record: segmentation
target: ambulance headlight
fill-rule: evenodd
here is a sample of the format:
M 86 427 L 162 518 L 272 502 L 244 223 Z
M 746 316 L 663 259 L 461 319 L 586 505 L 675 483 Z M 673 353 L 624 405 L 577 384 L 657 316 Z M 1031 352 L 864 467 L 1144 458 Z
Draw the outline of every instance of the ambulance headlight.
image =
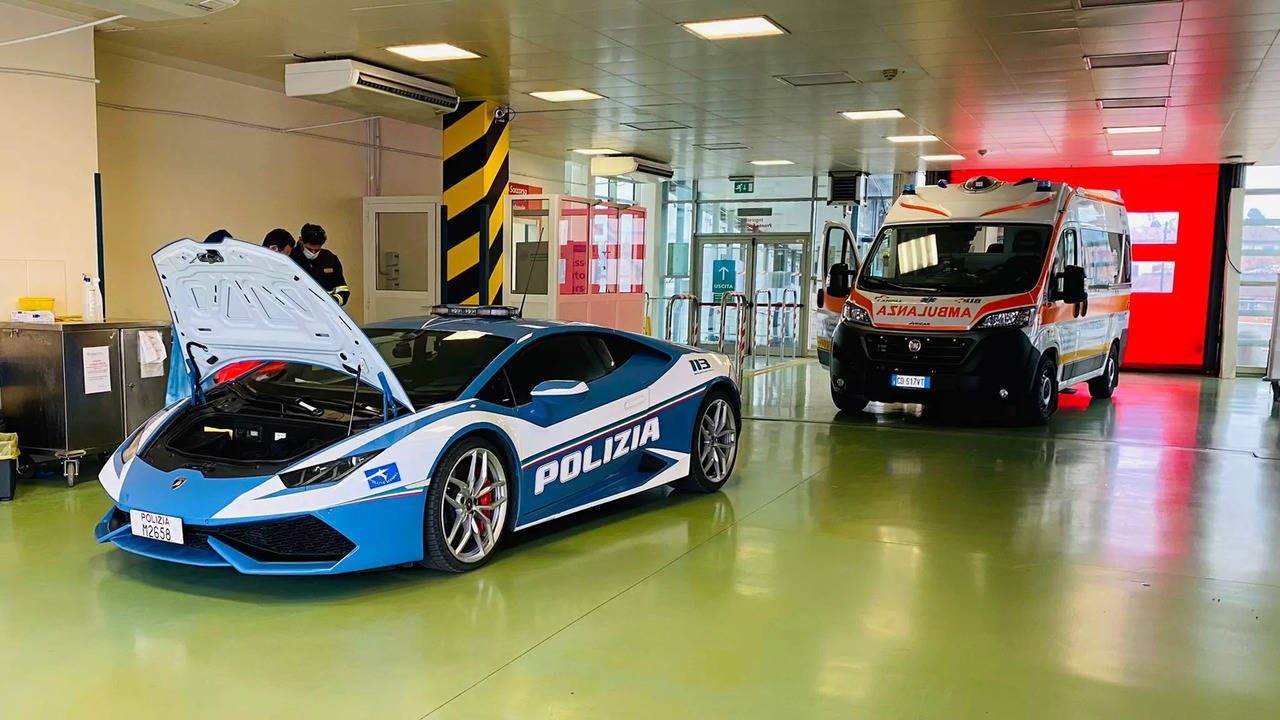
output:
M 867 310 L 851 302 L 846 301 L 841 316 L 842 320 L 850 323 L 870 326 L 871 322 L 870 315 Z
M 1005 328 L 1021 328 L 1030 325 L 1034 316 L 1034 307 L 1024 307 L 1010 310 L 999 311 L 990 313 L 982 317 L 974 327 L 976 329 Z

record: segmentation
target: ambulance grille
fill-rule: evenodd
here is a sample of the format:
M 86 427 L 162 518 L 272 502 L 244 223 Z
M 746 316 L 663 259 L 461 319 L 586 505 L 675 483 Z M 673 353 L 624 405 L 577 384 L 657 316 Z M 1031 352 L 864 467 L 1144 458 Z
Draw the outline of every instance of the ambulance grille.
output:
M 867 353 L 872 360 L 886 362 L 925 363 L 941 365 L 955 365 L 963 362 L 972 344 L 972 340 L 968 338 L 943 336 L 918 336 L 875 334 L 868 334 L 863 337 Z M 912 351 L 912 341 L 918 341 L 920 345 L 918 350 Z

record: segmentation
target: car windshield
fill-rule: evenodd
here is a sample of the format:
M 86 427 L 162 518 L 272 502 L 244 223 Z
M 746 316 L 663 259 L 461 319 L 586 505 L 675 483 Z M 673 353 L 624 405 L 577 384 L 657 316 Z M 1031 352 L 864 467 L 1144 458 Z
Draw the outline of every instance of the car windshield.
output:
M 877 292 L 940 295 L 1003 295 L 1029 291 L 1035 286 L 1044 264 L 1049 243 L 1050 227 L 1046 225 L 1002 225 L 957 222 L 890 226 L 883 227 L 869 253 L 857 282 L 859 289 Z
M 367 329 L 366 334 L 390 367 L 416 407 L 454 400 L 510 343 L 509 339 L 478 331 L 442 331 L 418 329 Z M 294 404 L 346 411 L 355 396 L 357 414 L 381 414 L 381 392 L 363 382 L 378 382 L 373 378 L 364 378 L 357 394 L 351 375 L 322 367 L 302 364 L 267 363 L 237 380 L 236 384 L 254 397 L 275 399 Z

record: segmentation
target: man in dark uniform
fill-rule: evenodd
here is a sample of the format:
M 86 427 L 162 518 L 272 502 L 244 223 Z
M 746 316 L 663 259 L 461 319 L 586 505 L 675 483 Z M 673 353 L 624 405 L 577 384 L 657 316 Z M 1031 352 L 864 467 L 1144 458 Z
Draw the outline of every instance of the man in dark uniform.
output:
M 341 262 L 335 254 L 323 248 L 327 238 L 324 229 L 319 225 L 307 223 L 302 227 L 298 240 L 298 246 L 291 256 L 325 291 L 335 298 L 339 305 L 345 305 L 350 298 L 350 291 L 344 276 Z
M 291 255 L 296 244 L 295 240 L 290 232 L 282 228 L 276 228 L 267 233 L 263 241 L 263 246 L 285 255 Z

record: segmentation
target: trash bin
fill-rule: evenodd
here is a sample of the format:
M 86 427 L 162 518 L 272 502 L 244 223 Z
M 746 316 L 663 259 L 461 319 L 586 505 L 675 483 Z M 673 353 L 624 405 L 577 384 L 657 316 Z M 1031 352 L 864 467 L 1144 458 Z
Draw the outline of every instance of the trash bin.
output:
M 14 495 L 17 475 L 16 462 L 18 455 L 17 434 L 0 432 L 0 501 L 8 501 L 13 499 Z

